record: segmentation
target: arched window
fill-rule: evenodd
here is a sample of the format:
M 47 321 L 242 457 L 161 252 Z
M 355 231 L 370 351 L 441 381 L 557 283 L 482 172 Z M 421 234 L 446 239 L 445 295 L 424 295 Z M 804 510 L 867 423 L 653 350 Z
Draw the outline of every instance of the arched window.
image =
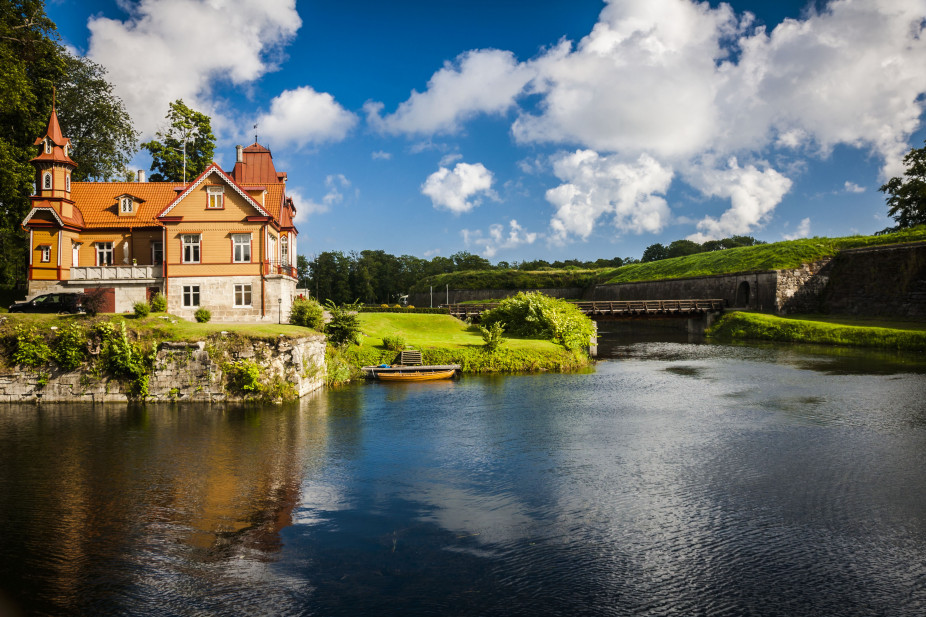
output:
M 70 174 L 66 175 L 65 184 L 65 190 L 70 193 L 71 187 Z
M 52 189 L 52 176 L 51 172 L 45 172 L 43 179 L 43 189 L 48 190 Z
M 282 265 L 287 266 L 289 265 L 289 250 L 288 235 L 285 234 L 281 236 L 280 241 L 281 261 Z

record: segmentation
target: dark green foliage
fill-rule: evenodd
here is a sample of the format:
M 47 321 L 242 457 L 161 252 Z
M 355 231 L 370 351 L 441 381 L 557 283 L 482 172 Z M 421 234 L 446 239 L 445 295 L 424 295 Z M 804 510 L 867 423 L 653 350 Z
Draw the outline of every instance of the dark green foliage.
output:
M 151 310 L 151 308 L 147 302 L 136 302 L 133 306 L 134 313 L 136 318 L 143 318 L 148 316 Z
M 406 345 L 405 339 L 399 335 L 394 335 L 392 336 L 384 336 L 382 339 L 385 349 L 393 351 L 402 351 Z
M 881 186 L 879 190 L 887 195 L 886 202 L 889 208 L 888 214 L 897 222 L 897 230 L 926 224 L 926 147 L 911 149 L 904 158 L 905 169 L 903 177 L 893 177 L 885 184 Z
M 56 362 L 61 368 L 67 371 L 73 371 L 80 367 L 86 359 L 87 345 L 87 338 L 84 329 L 80 324 L 73 322 L 60 329 L 56 338 L 54 345 L 53 355 Z
M 660 243 L 656 243 L 647 247 L 644 251 L 640 262 L 646 263 L 668 258 L 668 249 Z
M 337 347 L 353 344 L 360 344 L 362 340 L 361 326 L 356 314 L 358 307 L 354 304 L 346 304 L 339 306 L 329 300 L 325 307 L 331 315 L 331 319 L 324 328 L 330 342 Z
M 498 322 L 507 324 L 509 333 L 517 336 L 550 339 L 571 350 L 579 350 L 589 345 L 590 339 L 594 332 L 594 323 L 573 305 L 564 300 L 550 297 L 538 292 L 521 293 L 501 301 L 499 306 L 482 314 L 481 321 L 484 327 L 489 327 Z
M 152 156 L 150 181 L 188 182 L 200 175 L 213 160 L 215 145 L 215 138 L 212 132 L 210 118 L 204 114 L 190 108 L 179 99 L 170 104 L 166 118 L 167 128 L 162 132 L 157 132 L 154 140 L 141 144 Z
M 158 292 L 151 297 L 150 303 L 151 311 L 156 312 L 165 312 L 167 308 L 167 300 L 165 294 Z
M 70 156 L 78 165 L 71 176 L 73 181 L 95 180 L 100 181 L 122 180 L 129 173 L 128 166 L 137 149 L 137 134 L 122 101 L 114 95 L 112 85 L 106 81 L 104 68 L 88 59 L 64 54 L 65 71 L 57 91 L 58 115 L 63 134 L 71 140 Z
M 211 312 L 207 309 L 201 306 L 194 314 L 195 320 L 199 323 L 208 323 L 211 319 Z
M 306 327 L 321 332 L 324 327 L 324 321 L 323 310 L 320 304 L 315 300 L 303 298 L 297 298 L 294 302 L 291 310 L 289 322 L 294 325 Z
M 688 240 L 675 240 L 667 247 L 666 254 L 667 258 L 681 257 L 683 256 L 695 254 L 701 252 L 701 247 L 698 243 Z
M 43 334 L 39 332 L 35 326 L 26 326 L 18 324 L 15 331 L 16 343 L 13 358 L 15 364 L 34 368 L 46 365 L 53 354 Z
M 105 291 L 101 288 L 95 288 L 90 291 L 85 293 L 82 297 L 81 303 L 86 313 L 90 316 L 95 316 L 102 310 L 105 299 Z
M 487 325 L 487 327 L 482 326 L 478 326 L 485 344 L 486 351 L 491 353 L 496 351 L 506 340 L 502 336 L 505 324 L 499 321 Z

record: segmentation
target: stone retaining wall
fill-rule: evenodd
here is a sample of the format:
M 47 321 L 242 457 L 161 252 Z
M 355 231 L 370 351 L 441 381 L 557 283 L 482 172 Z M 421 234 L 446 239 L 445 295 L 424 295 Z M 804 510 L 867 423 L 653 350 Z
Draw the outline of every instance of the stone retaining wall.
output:
M 326 373 L 324 336 L 297 338 L 280 337 L 276 342 L 254 341 L 247 345 L 211 354 L 206 343 L 162 343 L 158 350 L 154 369 L 149 378 L 149 401 L 186 401 L 209 402 L 243 400 L 241 395 L 228 392 L 225 387 L 225 376 L 221 368 L 222 364 L 239 360 L 251 360 L 260 364 L 263 378 L 281 378 L 292 384 L 300 397 L 324 386 Z M 88 370 L 65 372 L 59 370 L 43 371 L 22 368 L 0 372 L 0 402 L 127 402 L 130 384 L 111 378 L 100 378 Z

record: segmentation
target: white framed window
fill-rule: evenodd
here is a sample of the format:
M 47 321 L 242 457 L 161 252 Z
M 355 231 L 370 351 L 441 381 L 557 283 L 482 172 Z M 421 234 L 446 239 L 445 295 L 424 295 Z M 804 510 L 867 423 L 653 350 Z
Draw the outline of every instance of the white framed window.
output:
M 113 242 L 96 242 L 96 266 L 108 266 L 113 264 Z
M 234 307 L 252 307 L 252 288 L 251 284 L 234 284 Z
M 199 234 L 184 234 L 181 236 L 182 242 L 182 259 L 183 263 L 200 263 L 201 237 Z
M 132 213 L 134 209 L 134 203 L 131 197 L 122 197 L 120 201 L 121 201 L 120 209 L 122 213 Z
M 65 178 L 65 190 L 70 193 L 71 187 L 71 181 L 70 176 L 68 173 Z
M 67 144 L 66 143 L 63 147 L 63 151 L 65 156 L 68 156 L 69 150 L 69 145 Z
M 224 187 L 220 186 L 207 186 L 207 193 L 208 199 L 207 208 L 212 209 L 220 209 L 224 208 Z
M 152 256 L 152 265 L 159 265 L 163 263 L 163 242 L 152 242 L 151 246 Z
M 288 235 L 285 234 L 280 236 L 280 259 L 283 266 L 289 266 L 289 248 Z
M 251 234 L 232 234 L 233 252 L 233 261 L 236 263 L 249 263 L 251 260 Z
M 45 153 L 47 154 L 51 154 L 52 152 L 52 144 L 51 140 L 47 139 L 45 141 Z
M 38 247 L 39 248 L 41 257 L 40 258 L 41 262 L 47 263 L 50 262 L 50 245 L 43 245 Z
M 51 172 L 45 172 L 43 176 L 43 189 L 48 190 L 52 189 L 52 176 Z
M 272 235 L 268 235 L 268 239 L 267 258 L 271 263 L 275 261 L 277 257 L 276 252 L 276 237 Z
M 185 307 L 198 307 L 200 304 L 200 285 L 186 285 L 182 287 L 183 305 Z
M 74 242 L 72 245 L 72 267 L 78 267 L 79 263 L 79 251 L 81 243 Z

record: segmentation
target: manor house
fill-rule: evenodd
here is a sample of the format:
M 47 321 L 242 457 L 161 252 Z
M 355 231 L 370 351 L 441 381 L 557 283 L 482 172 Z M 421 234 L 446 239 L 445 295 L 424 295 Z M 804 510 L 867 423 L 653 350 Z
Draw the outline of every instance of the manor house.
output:
M 214 162 L 191 182 L 145 182 L 141 171 L 137 182 L 71 182 L 71 172 L 78 166 L 69 156 L 70 139 L 63 137 L 54 109 L 45 134 L 34 142 L 40 151 L 31 161 L 36 169 L 36 193 L 32 198 L 32 208 L 22 224 L 29 234 L 28 298 L 48 292 L 84 292 L 101 287 L 106 297 L 103 312 L 127 312 L 159 291 L 167 296 L 169 312 L 190 320 L 199 306 L 211 310 L 214 321 L 275 321 L 288 315 L 296 288 L 296 249 L 295 206 L 286 193 L 286 173 L 276 171 L 269 150 L 256 143 L 246 147 L 238 146 L 234 170 L 227 172 Z

